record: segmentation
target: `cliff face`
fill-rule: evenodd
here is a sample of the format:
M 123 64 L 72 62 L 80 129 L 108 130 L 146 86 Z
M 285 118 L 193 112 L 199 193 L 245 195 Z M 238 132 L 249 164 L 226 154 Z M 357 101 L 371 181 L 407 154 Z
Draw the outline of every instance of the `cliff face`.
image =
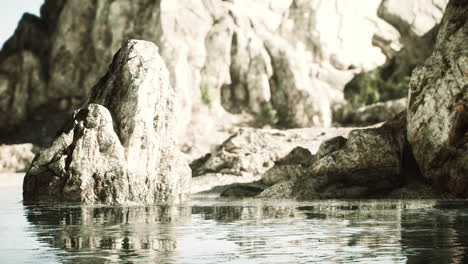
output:
M 416 159 L 424 176 L 433 181 L 435 185 L 458 196 L 468 197 L 468 41 L 468 6 L 466 1 L 460 0 L 451 0 L 444 15 L 433 53 L 425 63 L 414 70 L 411 80 L 408 107 L 408 139 L 413 148 Z
M 377 0 L 366 0 L 357 5 L 348 1 L 330 0 L 270 0 L 254 1 L 240 0 L 122 1 L 57 1 L 47 0 L 41 10 L 41 18 L 25 14 L 14 34 L 0 52 L 0 124 L 3 138 L 9 137 L 12 141 L 33 141 L 47 143 L 52 133 L 70 111 L 78 107 L 87 96 L 89 90 L 106 71 L 107 64 L 123 41 L 131 38 L 148 40 L 157 44 L 170 72 L 171 84 L 182 99 L 182 113 L 185 118 L 178 123 L 179 129 L 186 151 L 200 154 L 206 152 L 207 148 L 198 148 L 197 144 L 202 141 L 207 144 L 221 142 L 212 131 L 226 131 L 233 126 L 250 120 L 255 124 L 267 124 L 285 127 L 301 127 L 331 124 L 331 104 L 343 100 L 342 88 L 358 72 L 369 70 L 381 65 L 401 47 L 399 32 L 376 15 L 378 10 L 392 10 Z M 417 24 L 410 27 L 410 31 L 424 32 Z M 432 27 L 437 21 L 437 14 L 431 14 L 435 21 L 423 24 Z M 49 130 L 38 130 L 47 120 Z M 28 131 L 9 136 L 10 131 Z M 396 25 L 407 18 L 403 18 L 391 23 Z

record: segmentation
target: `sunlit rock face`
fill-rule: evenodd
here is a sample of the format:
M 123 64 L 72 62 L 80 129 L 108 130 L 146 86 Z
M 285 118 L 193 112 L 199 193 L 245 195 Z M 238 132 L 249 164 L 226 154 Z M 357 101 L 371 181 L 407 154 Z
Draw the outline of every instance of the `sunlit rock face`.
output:
M 63 117 L 49 115 L 76 108 L 78 102 L 84 101 L 89 90 L 106 71 L 107 63 L 124 40 L 132 38 L 148 40 L 157 44 L 170 72 L 170 81 L 176 92 L 182 99 L 182 118 L 178 123 L 178 133 L 182 140 L 184 150 L 197 156 L 209 151 L 209 145 L 220 144 L 216 132 L 223 132 L 250 118 L 256 124 L 268 123 L 285 127 L 302 127 L 331 124 L 330 105 L 343 100 L 342 88 L 356 73 L 372 69 L 384 63 L 390 54 L 400 49 L 400 35 L 397 30 L 378 17 L 379 0 L 364 0 L 357 4 L 351 1 L 335 0 L 300 1 L 296 0 L 266 0 L 258 1 L 238 0 L 130 1 L 57 1 L 47 0 L 42 9 L 40 18 L 29 15 L 24 16 L 15 34 L 5 45 L 0 54 L 0 123 L 2 127 L 28 126 L 34 128 L 45 125 L 40 120 L 48 120 L 48 125 L 57 127 Z M 50 129 L 34 140 L 49 143 Z M 63 103 L 60 108 L 54 108 L 58 101 Z M 32 137 L 27 133 L 16 136 Z M 249 116 L 237 115 L 241 112 Z M 33 126 L 30 120 L 36 120 Z
M 191 171 L 184 156 L 178 149 L 176 142 L 176 129 L 178 110 L 178 98 L 170 85 L 168 72 L 156 46 L 151 42 L 131 40 L 126 42 L 116 55 L 107 73 L 92 90 L 86 106 L 75 112 L 73 118 L 51 145 L 36 156 L 24 180 L 23 192 L 24 200 L 29 202 L 42 201 L 69 201 L 90 204 L 94 203 L 117 204 L 133 203 L 144 204 L 180 202 L 187 199 L 190 188 Z
M 448 2 L 448 0 L 417 0 L 411 1 L 389 0 L 383 0 L 381 5 L 378 10 L 378 15 L 399 30 L 407 41 L 412 38 L 423 36 L 437 24 L 439 23 Z
M 344 95 L 347 101 L 356 108 L 365 105 L 407 97 L 408 91 L 408 85 L 413 69 L 424 62 L 431 55 L 434 45 L 438 30 L 438 24 L 441 19 L 448 0 L 440 0 L 436 1 L 426 0 L 405 1 L 395 0 L 384 0 L 379 7 L 378 12 L 379 17 L 383 19 L 395 27 L 400 33 L 400 40 L 404 46 L 402 49 L 395 53 L 395 50 L 383 49 L 389 58 L 385 64 L 371 71 L 363 72 L 357 75 L 349 82 L 345 86 L 344 91 Z M 361 118 L 349 117 L 349 120 L 344 120 L 340 114 L 341 108 L 335 106 L 334 111 L 334 120 L 340 123 L 352 122 L 359 123 Z M 381 46 L 383 40 L 376 37 L 373 39 L 375 45 Z M 379 120 L 384 121 L 388 119 Z
M 411 77 L 408 110 L 408 139 L 413 148 L 415 156 L 424 176 L 433 181 L 436 186 L 460 197 L 468 197 L 468 81 L 468 22 L 467 18 L 468 6 L 464 0 L 452 0 L 448 5 L 441 24 L 434 51 L 427 61 L 421 66 L 416 68 Z

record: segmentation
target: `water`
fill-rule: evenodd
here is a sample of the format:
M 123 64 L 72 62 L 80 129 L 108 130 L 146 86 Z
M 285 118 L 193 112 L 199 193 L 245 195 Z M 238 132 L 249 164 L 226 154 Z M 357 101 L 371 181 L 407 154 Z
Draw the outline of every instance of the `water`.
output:
M 188 205 L 171 207 L 146 206 L 134 207 L 116 207 L 61 205 L 24 206 L 21 201 L 21 191 L 19 186 L 0 188 L 0 263 L 204 263 L 417 263 L 468 263 L 468 200 L 436 201 L 331 201 L 307 202 L 240 200 L 222 200 L 212 197 L 194 197 Z

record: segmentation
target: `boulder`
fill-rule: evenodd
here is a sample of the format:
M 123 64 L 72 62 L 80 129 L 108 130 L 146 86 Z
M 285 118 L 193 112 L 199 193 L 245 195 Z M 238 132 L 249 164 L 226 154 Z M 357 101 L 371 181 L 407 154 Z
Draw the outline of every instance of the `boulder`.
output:
M 35 158 L 24 179 L 23 197 L 26 202 L 46 201 L 114 204 L 147 204 L 181 202 L 187 200 L 190 189 L 191 171 L 182 153 L 177 149 L 175 128 L 178 114 L 178 99 L 170 84 L 168 72 L 156 46 L 151 42 L 131 40 L 124 43 L 123 47 L 116 54 L 107 74 L 94 86 L 87 103 L 82 109 L 76 111 L 71 121 L 60 131 L 58 136 L 49 147 L 40 152 Z
M 256 198 L 275 199 L 290 199 L 294 197 L 293 188 L 295 184 L 295 180 L 286 180 L 278 183 L 266 189 L 256 196 Z
M 347 135 L 353 128 L 314 128 L 283 130 L 266 129 L 242 128 L 235 133 L 220 145 L 212 152 L 192 162 L 191 165 L 193 177 L 192 182 L 192 192 L 198 192 L 205 191 L 217 186 L 239 183 L 245 183 L 257 181 L 262 179 L 271 184 L 280 180 L 272 178 L 276 177 L 271 173 L 271 182 L 269 182 L 268 176 L 262 176 L 278 162 L 279 164 L 298 163 L 296 162 L 307 164 L 313 153 L 317 152 L 321 142 L 326 139 L 340 135 Z M 287 156 L 294 149 L 293 153 Z
M 411 78 L 408 108 L 408 139 L 414 151 L 414 155 L 424 177 L 430 180 L 438 188 L 449 192 L 458 197 L 468 197 L 468 46 L 468 21 L 467 16 L 468 6 L 464 0 L 451 0 L 447 6 L 446 11 L 442 20 L 433 53 L 424 64 L 415 69 Z
M 402 154 L 406 143 L 405 139 L 406 127 L 406 113 L 402 112 L 394 118 L 378 128 L 370 128 L 350 131 L 348 138 L 336 137 L 322 143 L 312 165 L 305 167 L 301 165 L 278 166 L 278 175 L 282 172 L 284 180 L 267 189 L 258 196 L 262 198 L 296 198 L 305 200 L 331 198 L 337 199 L 344 198 L 364 198 L 379 197 L 401 186 L 404 182 L 402 175 Z M 288 178 L 287 174 L 293 176 Z

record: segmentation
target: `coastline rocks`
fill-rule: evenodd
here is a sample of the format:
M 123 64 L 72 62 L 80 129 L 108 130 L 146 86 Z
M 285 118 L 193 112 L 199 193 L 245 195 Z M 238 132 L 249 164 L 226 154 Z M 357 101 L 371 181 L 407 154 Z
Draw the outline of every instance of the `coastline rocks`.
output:
M 292 160 L 296 163 L 308 163 L 310 158 L 319 148 L 321 142 L 331 137 L 335 137 L 340 135 L 345 136 L 353 129 L 349 128 L 311 128 L 284 130 L 244 128 L 240 129 L 214 150 L 214 151 L 191 163 L 193 177 L 192 182 L 192 192 L 194 193 L 208 190 L 213 188 L 213 187 L 238 183 L 246 183 L 258 181 L 262 179 L 262 175 L 275 165 L 277 162 L 287 164 Z M 297 149 L 288 157 L 284 157 L 295 148 Z
M 276 164 L 262 175 L 262 182 L 268 185 L 272 185 L 277 183 L 281 181 L 289 179 L 304 173 L 305 169 L 313 163 L 315 156 L 309 151 L 311 150 L 301 147 L 296 147 L 288 154 L 274 163 Z
M 181 202 L 187 200 L 190 190 L 190 169 L 182 153 L 178 150 L 175 138 L 175 131 L 177 111 L 177 98 L 169 82 L 169 75 L 163 61 L 158 53 L 158 48 L 152 43 L 144 41 L 130 40 L 118 51 L 107 73 L 92 90 L 91 95 L 86 106 L 75 112 L 72 120 L 62 130 L 60 135 L 55 139 L 50 147 L 43 150 L 36 156 L 24 179 L 23 190 L 24 201 L 29 202 L 49 201 L 113 204 L 145 204 Z
M 406 120 L 405 111 L 378 128 L 370 128 L 351 131 L 347 140 L 337 137 L 323 143 L 316 155 L 316 161 L 310 166 L 306 168 L 295 166 L 302 171 L 289 180 L 283 181 L 265 190 L 259 197 L 264 198 L 289 198 L 279 192 L 289 193 L 291 198 L 295 198 L 307 200 L 314 199 L 339 198 L 369 198 L 381 195 L 399 187 L 404 183 L 401 174 L 402 161 L 401 156 L 405 142 L 405 132 Z M 287 170 L 284 174 L 291 174 Z
M 34 157 L 38 150 L 31 144 L 26 144 L 0 145 L 0 173 L 11 172 L 25 172 L 29 167 Z
M 442 21 L 433 53 L 422 66 L 416 68 L 411 79 L 408 108 L 408 140 L 412 145 L 415 158 L 421 169 L 423 176 L 429 180 L 438 188 L 459 197 L 468 197 L 468 46 L 468 20 L 466 15 L 468 11 L 468 6 L 464 0 L 451 0 L 448 5 Z

